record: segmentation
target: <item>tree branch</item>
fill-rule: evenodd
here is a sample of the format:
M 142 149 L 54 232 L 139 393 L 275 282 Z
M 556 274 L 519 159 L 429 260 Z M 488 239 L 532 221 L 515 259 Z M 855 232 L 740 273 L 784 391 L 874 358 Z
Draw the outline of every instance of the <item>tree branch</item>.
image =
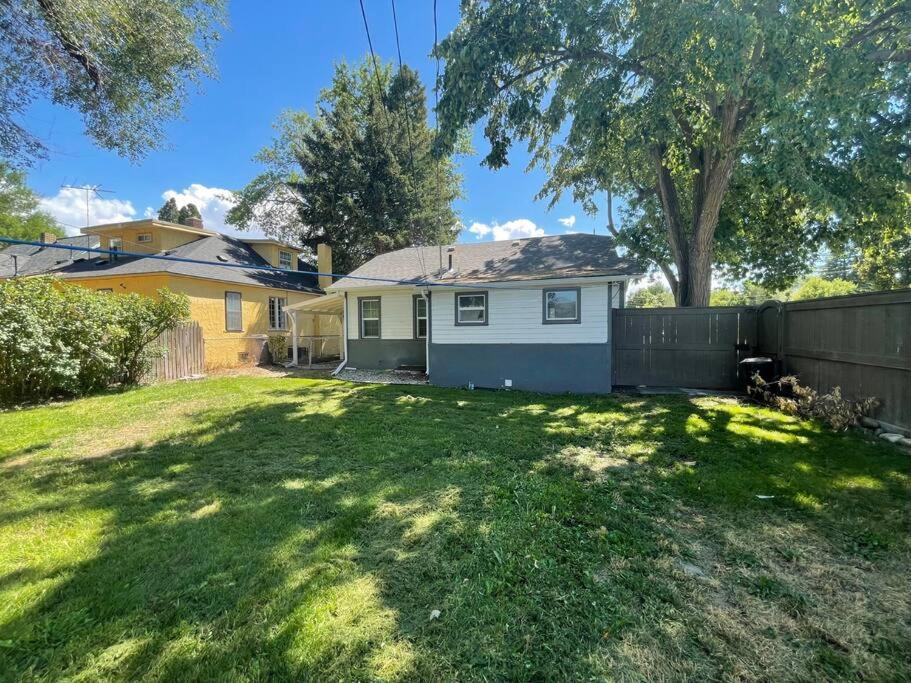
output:
M 102 77 L 100 71 L 76 40 L 71 37 L 57 16 L 54 0 L 38 0 L 39 5 L 44 13 L 53 33 L 69 56 L 81 65 L 93 84 L 93 89 L 97 91 L 102 87 Z

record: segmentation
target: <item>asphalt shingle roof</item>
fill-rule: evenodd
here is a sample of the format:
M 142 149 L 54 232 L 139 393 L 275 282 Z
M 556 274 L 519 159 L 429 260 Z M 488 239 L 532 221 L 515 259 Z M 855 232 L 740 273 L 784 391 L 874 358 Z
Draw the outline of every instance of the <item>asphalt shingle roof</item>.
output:
M 485 282 L 607 276 L 634 276 L 643 274 L 641 268 L 631 259 L 619 256 L 613 238 L 582 233 L 557 236 L 443 246 L 405 248 L 378 256 L 349 274 L 353 276 L 434 283 L 468 284 Z M 333 288 L 350 288 L 383 286 L 381 282 L 345 277 L 334 283 Z M 449 255 L 452 256 L 453 270 L 448 271 Z
M 64 277 L 101 277 L 153 273 L 164 273 L 200 277 L 231 283 L 274 287 L 292 290 L 321 293 L 316 274 L 307 270 L 296 272 L 262 270 L 271 266 L 268 262 L 242 241 L 225 235 L 217 234 L 198 239 L 170 250 L 164 255 L 210 262 L 205 264 L 183 262 L 141 257 L 120 257 L 112 261 L 105 255 L 89 260 L 76 262 L 60 269 L 55 274 Z M 220 266 L 219 263 L 251 265 L 251 269 Z M 302 263 L 301 268 L 309 267 Z
M 32 275 L 58 271 L 72 264 L 76 260 L 89 258 L 93 255 L 89 252 L 55 248 L 51 246 L 43 246 L 21 245 L 16 244 L 0 250 L 0 278 L 8 278 L 17 275 Z M 99 248 L 99 237 L 95 235 L 81 235 L 79 236 L 59 238 L 56 243 L 65 245 L 94 248 Z M 18 257 L 13 260 L 12 256 Z

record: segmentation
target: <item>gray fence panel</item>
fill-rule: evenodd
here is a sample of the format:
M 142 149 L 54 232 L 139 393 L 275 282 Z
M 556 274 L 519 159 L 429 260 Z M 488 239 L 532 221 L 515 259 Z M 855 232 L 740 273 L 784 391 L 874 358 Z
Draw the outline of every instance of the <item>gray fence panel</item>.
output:
M 802 382 L 820 392 L 827 392 L 836 386 L 840 387 L 843 395 L 850 398 L 877 397 L 881 404 L 875 416 L 882 421 L 911 430 L 911 290 L 902 290 L 786 303 L 782 305 L 781 324 L 783 328 L 778 356 L 783 360 L 785 372 L 799 375 Z
M 159 381 L 179 379 L 205 374 L 204 340 L 201 326 L 195 322 L 181 324 L 159 336 L 156 343 L 164 347 L 166 352 L 164 356 L 156 360 L 146 377 L 147 381 Z
M 748 349 L 756 346 L 756 311 L 749 307 L 713 308 L 614 309 L 613 313 L 614 385 L 682 386 L 695 388 L 722 389 L 736 388 L 740 383 L 738 363 Z

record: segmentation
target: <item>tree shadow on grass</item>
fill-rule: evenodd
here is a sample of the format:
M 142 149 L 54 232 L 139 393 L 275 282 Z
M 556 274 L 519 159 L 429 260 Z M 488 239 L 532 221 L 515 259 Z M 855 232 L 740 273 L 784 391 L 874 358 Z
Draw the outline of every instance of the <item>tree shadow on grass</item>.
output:
M 1 626 L 0 669 L 14 679 L 25 675 L 171 679 L 276 678 L 585 678 L 636 664 L 622 659 L 627 637 L 691 612 L 678 570 L 667 561 L 681 551 L 672 516 L 675 504 L 726 517 L 741 532 L 798 515 L 811 532 L 827 539 L 842 534 L 834 511 L 801 503 L 838 480 L 866 477 L 877 484 L 873 504 L 868 491 L 841 490 L 839 500 L 866 515 L 884 501 L 907 499 L 907 469 L 857 439 L 844 454 L 844 439 L 762 412 L 738 413 L 722 403 L 675 398 L 578 398 L 325 383 L 261 393 L 240 410 L 197 412 L 192 429 L 144 446 L 123 449 L 100 458 L 56 462 L 28 474 L 28 484 L 39 497 L 61 496 L 73 511 L 100 511 L 106 521 L 97 551 L 46 576 L 10 576 L 8 582 L 47 581 L 51 587 L 31 607 Z M 693 637 L 677 643 L 694 675 L 720 675 L 730 663 Z M 619 458 L 627 465 L 595 475 L 566 455 L 581 449 L 595 458 Z M 774 509 L 754 497 L 759 488 L 783 503 Z M 40 504 L 22 515 L 44 514 L 49 508 Z

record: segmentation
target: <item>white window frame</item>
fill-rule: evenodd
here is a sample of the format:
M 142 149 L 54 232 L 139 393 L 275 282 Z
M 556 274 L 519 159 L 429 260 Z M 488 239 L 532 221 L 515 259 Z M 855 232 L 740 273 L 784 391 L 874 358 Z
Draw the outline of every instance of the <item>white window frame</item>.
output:
M 268 306 L 269 308 L 269 330 L 281 330 L 283 331 L 287 329 L 287 317 L 283 309 L 287 306 L 287 297 L 277 297 L 273 296 L 269 298 Z M 277 321 L 278 326 L 274 326 Z
M 470 292 L 457 292 L 455 295 L 455 326 L 484 326 L 488 325 L 489 315 L 489 300 L 487 291 L 474 291 Z M 465 321 L 461 320 L 460 312 L 465 311 L 472 311 L 481 310 L 483 314 L 482 320 L 474 321 Z M 462 297 L 477 297 L 479 296 L 483 297 L 483 307 L 476 306 L 464 307 L 460 305 Z
M 543 303 L 542 321 L 544 325 L 553 324 L 577 324 L 581 323 L 581 288 L 577 287 L 554 287 L 544 289 L 542 293 Z M 572 318 L 563 317 L 565 318 L 550 317 L 548 314 L 548 294 L 553 292 L 571 292 L 575 293 L 575 314 Z
M 137 243 L 151 243 L 153 240 L 151 233 L 137 233 Z
M 237 291 L 225 291 L 224 297 L 225 303 L 225 329 L 229 332 L 243 332 L 243 304 L 242 293 Z M 237 311 L 232 311 L 229 306 L 229 299 L 234 299 L 237 303 Z M 237 315 L 237 326 L 232 327 L 231 322 L 232 315 Z
M 382 339 L 382 310 L 381 297 L 358 297 L 358 331 L 360 339 Z M 364 304 L 368 302 L 376 302 L 377 306 L 377 312 L 376 317 L 365 318 L 364 313 Z M 377 335 L 366 335 L 364 332 L 364 323 L 368 321 L 377 321 Z
M 279 249 L 279 267 L 286 269 L 293 269 L 293 252 Z M 287 255 L 287 265 L 284 265 L 283 260 L 283 256 Z

